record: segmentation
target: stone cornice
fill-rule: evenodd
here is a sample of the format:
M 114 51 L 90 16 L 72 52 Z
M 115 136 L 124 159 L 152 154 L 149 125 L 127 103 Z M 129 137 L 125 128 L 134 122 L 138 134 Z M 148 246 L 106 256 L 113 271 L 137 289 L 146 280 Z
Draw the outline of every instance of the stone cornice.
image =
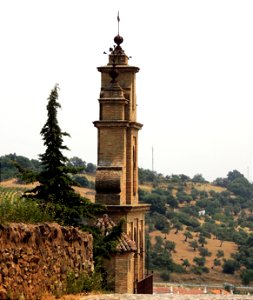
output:
M 101 103 L 105 103 L 107 104 L 112 103 L 117 105 L 118 104 L 128 104 L 129 100 L 128 100 L 124 98 L 100 98 L 97 100 Z
M 143 127 L 143 124 L 136 122 L 130 122 L 129 125 L 129 127 L 134 128 L 139 130 L 140 129 Z
M 128 127 L 138 129 L 138 130 L 142 128 L 143 125 L 140 123 L 123 120 L 101 120 L 99 121 L 95 121 L 93 122 L 94 126 L 98 128 L 101 127 Z
M 125 212 L 123 213 L 136 212 L 145 212 L 149 211 L 151 205 L 149 204 L 138 204 L 134 205 L 106 205 L 106 209 L 107 208 L 109 212 L 116 212 L 120 213 Z
M 108 170 L 121 171 L 122 170 L 122 166 L 102 166 L 98 165 L 97 170 Z
M 115 120 L 104 120 L 102 121 L 95 121 L 93 122 L 94 126 L 98 128 L 101 127 L 129 127 L 129 121 Z
M 127 65 L 116 65 L 116 70 L 117 68 L 120 72 L 120 69 L 124 70 L 124 72 L 127 71 L 132 71 L 130 72 L 134 71 L 136 74 L 140 69 L 138 67 Z M 99 72 L 105 72 L 107 73 L 112 69 L 112 65 L 108 65 L 104 66 L 101 66 L 97 68 Z

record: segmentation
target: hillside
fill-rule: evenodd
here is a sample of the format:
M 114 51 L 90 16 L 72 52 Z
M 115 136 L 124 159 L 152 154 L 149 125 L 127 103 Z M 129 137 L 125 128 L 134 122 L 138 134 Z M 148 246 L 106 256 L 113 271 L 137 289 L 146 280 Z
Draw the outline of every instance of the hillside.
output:
M 241 280 L 237 273 L 236 275 L 224 274 L 222 271 L 222 267 L 220 266 L 213 267 L 213 262 L 216 257 L 216 253 L 220 250 L 224 252 L 224 258 L 228 260 L 233 252 L 234 254 L 237 250 L 237 245 L 232 242 L 224 242 L 220 248 L 220 242 L 212 238 L 207 240 L 206 249 L 212 253 L 210 257 L 207 257 L 205 265 L 209 268 L 209 273 L 200 275 L 189 272 L 190 268 L 188 266 L 188 272 L 184 274 L 180 273 L 172 273 L 170 281 L 173 281 L 179 283 L 201 283 L 224 284 L 224 282 L 228 282 L 236 285 L 241 284 Z M 194 257 L 198 256 L 196 251 L 191 248 L 188 243 L 185 242 L 185 237 L 182 230 L 176 234 L 172 231 L 166 235 L 166 241 L 171 241 L 175 243 L 175 252 L 172 252 L 172 257 L 174 262 L 182 266 L 183 260 L 187 259 L 190 265 L 194 265 Z M 158 236 L 164 238 L 164 234 L 159 231 L 150 232 L 151 242 L 154 246 L 155 242 L 155 237 Z M 158 272 L 155 271 L 156 281 L 161 281 L 161 279 Z
M 0 194 L 2 192 L 12 191 L 13 195 L 17 194 L 18 197 L 19 196 L 23 193 L 21 192 L 27 190 L 34 188 L 39 184 L 36 182 L 28 184 L 21 183 L 20 184 L 16 178 L 12 178 L 5 181 L 0 182 Z M 75 186 L 74 188 L 76 192 L 77 192 L 82 196 L 92 201 L 93 203 L 95 200 L 95 193 L 94 189 L 88 188 L 87 187 Z M 94 176 L 95 175 L 90 175 L 86 177 L 92 180 L 91 181 L 93 180 Z
M 147 262 L 149 269 L 154 269 L 157 279 L 171 280 L 193 282 L 214 282 L 221 283 L 225 281 L 236 284 L 241 282 L 248 283 L 253 280 L 252 262 L 253 257 L 250 250 L 253 245 L 252 241 L 253 219 L 253 203 L 252 199 L 253 187 L 238 171 L 230 171 L 227 178 L 218 178 L 212 183 L 206 182 L 204 178 L 198 174 L 192 179 L 184 175 L 174 175 L 165 177 L 160 174 L 152 173 L 148 170 L 141 170 L 140 187 L 140 201 L 150 203 L 152 208 L 147 216 L 147 230 L 149 234 L 147 238 L 149 256 Z
M 157 237 L 161 237 L 162 243 L 170 242 L 175 243 L 174 250 L 167 253 L 175 263 L 181 266 L 185 260 L 188 260 L 189 266 L 185 268 L 187 272 L 170 272 L 170 280 L 178 282 L 187 282 L 198 283 L 203 282 L 222 283 L 225 281 L 235 284 L 239 284 L 241 280 L 238 274 L 223 274 L 222 269 L 223 258 L 227 260 L 231 258 L 231 254 L 236 253 L 238 249 L 238 245 L 232 241 L 222 241 L 218 239 L 213 235 L 205 238 L 206 242 L 205 247 L 211 255 L 206 257 L 205 267 L 206 266 L 210 272 L 198 274 L 191 272 L 191 267 L 194 266 L 194 257 L 201 257 L 197 249 L 195 250 L 190 246 L 189 242 L 199 239 L 200 230 L 194 230 L 188 226 L 184 225 L 176 227 L 177 224 L 169 223 L 173 220 L 167 218 L 170 228 L 158 230 L 156 230 L 157 225 L 155 221 L 152 225 L 152 218 L 158 212 L 154 211 L 147 217 L 147 223 L 155 230 L 151 230 L 149 234 L 151 243 L 151 247 L 155 247 Z M 11 179 L 0 183 L 0 191 L 14 191 L 9 195 L 16 195 L 18 198 L 22 192 L 27 189 L 33 188 L 38 183 L 26 184 L 18 183 L 16 179 Z M 198 183 L 186 182 L 184 191 L 189 196 L 194 188 L 200 191 L 209 193 L 213 191 L 220 193 L 227 191 L 226 188 L 213 185 L 209 183 Z M 94 201 L 94 189 L 82 187 L 75 187 L 75 190 L 92 201 Z M 185 208 L 197 205 L 196 204 L 196 200 L 191 200 L 186 203 L 181 201 L 178 207 L 173 209 L 173 213 L 180 213 L 180 211 L 185 211 Z M 152 184 L 149 183 L 140 185 L 140 189 L 145 191 L 151 196 L 154 191 Z M 159 264 L 157 267 L 153 261 L 152 268 L 155 272 L 155 277 L 158 282 L 162 280 L 158 275 L 162 273 Z M 221 265 L 214 266 L 214 260 L 217 259 L 216 255 L 219 250 L 224 251 L 224 256 L 220 258 Z M 196 218 L 203 227 L 207 222 L 204 216 Z M 156 191 L 160 189 L 165 190 L 166 184 L 162 182 L 156 186 Z M 184 232 L 191 231 L 192 237 L 185 241 L 186 237 Z M 88 180 L 94 182 L 94 174 L 86 174 Z M 174 186 L 171 193 L 176 198 L 177 193 L 176 184 Z M 171 210 L 169 205 L 166 209 L 167 213 Z M 157 202 L 161 201 L 158 196 Z M 220 221 L 215 222 L 220 223 Z
M 147 245 L 147 260 L 146 265 L 149 270 L 154 270 L 157 280 L 168 280 L 196 282 L 209 281 L 222 283 L 225 279 L 229 282 L 237 283 L 242 282 L 247 284 L 253 281 L 253 187 L 242 174 L 235 170 L 228 173 L 227 178 L 218 178 L 212 183 L 207 182 L 199 173 L 192 178 L 182 174 L 178 175 L 165 176 L 149 170 L 139 169 L 139 201 L 151 204 L 150 213 L 146 215 L 147 233 L 146 241 Z M 37 161 L 14 155 L 9 155 L 1 158 L 1 173 L 6 180 L 0 183 L 0 197 L 12 200 L 19 197 L 27 189 L 34 187 L 37 183 L 27 184 L 31 178 L 27 175 L 26 168 L 36 172 L 40 169 L 40 165 Z M 84 170 L 81 173 L 72 177 L 79 186 L 73 187 L 83 196 L 94 202 L 94 173 L 95 167 L 92 163 L 87 164 L 79 158 L 75 157 L 70 160 L 70 165 Z M 13 157 L 22 168 L 17 169 L 13 161 Z M 17 175 L 17 179 L 8 179 L 13 174 Z

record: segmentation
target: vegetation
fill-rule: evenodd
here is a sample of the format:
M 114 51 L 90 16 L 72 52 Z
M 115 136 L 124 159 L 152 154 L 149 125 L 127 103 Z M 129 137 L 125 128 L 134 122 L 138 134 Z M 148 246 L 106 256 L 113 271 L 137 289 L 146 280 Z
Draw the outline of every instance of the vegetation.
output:
M 170 273 L 173 272 L 177 272 L 184 273 L 185 271 L 186 270 L 182 266 L 175 263 L 173 261 L 171 253 L 173 251 L 175 251 L 175 243 L 168 241 L 167 241 L 162 238 L 158 236 L 156 238 L 155 244 L 153 245 L 148 241 L 149 246 L 148 253 L 149 257 L 148 258 L 147 265 L 148 263 L 148 268 L 154 270 L 159 270 L 161 278 L 165 280 L 167 279 L 165 278 L 170 278 Z
M 0 224 L 11 222 L 33 223 L 48 222 L 53 222 L 53 216 L 47 209 L 43 211 L 39 207 L 35 202 L 29 199 L 25 200 L 26 199 L 19 199 L 15 198 L 15 199 L 11 201 L 7 198 L 1 198 L 0 205 Z
M 66 289 L 65 293 L 68 294 L 75 294 L 83 292 L 97 291 L 101 290 L 102 278 L 101 274 L 96 272 L 95 271 L 92 275 L 85 273 L 81 273 L 77 278 L 75 273 L 73 272 L 69 272 L 67 277 L 66 284 Z
M 159 271 L 163 279 L 170 278 L 172 272 L 179 272 L 201 274 L 210 271 L 205 263 L 212 254 L 212 264 L 210 268 L 229 274 L 240 274 L 242 282 L 247 285 L 253 281 L 253 186 L 241 173 L 236 170 L 229 172 L 226 178 L 218 178 L 212 183 L 208 183 L 201 174 L 197 174 L 191 178 L 183 174 L 167 176 L 148 170 L 139 169 L 139 183 L 148 185 L 150 189 L 139 189 L 139 200 L 151 205 L 146 221 L 149 234 L 156 230 L 161 232 L 161 237 L 152 242 L 148 238 L 148 255 L 147 262 L 148 268 Z M 81 197 L 73 191 L 73 184 L 94 189 L 94 183 L 88 180 L 87 173 L 95 171 L 96 166 L 77 157 L 69 159 L 62 155 L 61 150 L 67 149 L 63 144 L 63 137 L 68 135 L 61 131 L 58 125 L 56 117 L 56 108 L 60 107 L 57 101 L 58 93 L 57 86 L 49 97 L 48 112 L 48 120 L 41 132 L 47 149 L 45 153 L 40 156 L 40 161 L 30 160 L 25 157 L 11 154 L 0 157 L 1 167 L 1 180 L 17 176 L 20 182 L 27 182 L 39 180 L 41 186 L 28 194 L 26 199 L 20 200 L 20 196 L 24 191 L 23 187 L 16 190 L 0 186 L 0 214 L 1 222 L 24 220 L 32 223 L 37 221 L 54 219 L 61 223 L 75 225 L 87 229 L 87 219 L 93 216 L 94 208 L 88 200 Z M 120 227 L 110 236 L 112 244 L 107 244 L 110 240 L 100 235 L 99 230 L 93 228 L 95 256 L 96 263 L 100 268 L 100 274 L 104 274 L 101 268 L 101 259 L 114 251 L 115 241 L 112 236 L 119 234 Z M 178 265 L 173 260 L 173 254 L 178 251 L 175 243 L 166 239 L 167 234 L 180 235 L 183 241 L 194 254 L 194 259 L 190 261 L 185 259 Z M 228 241 L 235 243 L 239 249 L 229 258 L 224 258 L 223 243 Z M 219 241 L 220 249 L 211 253 L 206 243 L 211 238 Z M 51 147 L 51 139 L 58 148 Z M 49 126 L 55 126 L 55 130 L 50 131 Z M 60 192 L 58 188 L 59 184 L 64 192 Z M 29 201 L 30 197 L 37 201 Z
M 36 175 L 41 172 L 42 168 L 41 161 L 36 159 L 30 159 L 26 157 L 15 154 L 11 154 L 0 156 L 0 182 L 3 181 L 14 178 L 17 178 L 19 183 L 28 183 L 36 181 Z M 87 179 L 84 174 L 89 173 L 95 173 L 96 169 L 96 165 L 92 163 L 87 163 L 80 158 L 75 156 L 71 158 L 67 161 L 66 165 L 71 168 L 75 168 L 76 172 L 78 173 L 77 177 L 81 177 Z M 78 180 L 73 179 L 76 185 L 78 184 Z
M 88 291 L 94 288 L 94 284 L 98 284 L 104 288 L 106 284 L 106 279 L 102 267 L 101 261 L 104 257 L 108 257 L 115 251 L 117 238 L 122 232 L 122 223 L 115 227 L 107 236 L 103 236 L 98 228 L 89 225 L 88 220 L 92 218 L 95 219 L 97 214 L 105 211 L 104 206 L 93 204 L 87 199 L 79 195 L 73 188 L 77 181 L 82 185 L 90 184 L 83 175 L 76 176 L 77 171 L 83 173 L 85 169 L 94 172 L 96 167 L 92 164 L 88 164 L 75 157 L 69 161 L 63 154 L 63 150 L 69 150 L 63 143 L 63 138 L 70 135 L 60 129 L 57 118 L 57 109 L 61 107 L 58 101 L 58 86 L 56 85 L 52 91 L 48 99 L 47 110 L 47 120 L 41 131 L 42 138 L 46 147 L 45 153 L 40 155 L 40 162 L 33 161 L 33 165 L 29 159 L 12 155 L 1 157 L 1 174 L 4 174 L 4 179 L 17 175 L 24 182 L 29 182 L 38 181 L 38 183 L 32 190 L 24 191 L 23 195 L 11 196 L 5 188 L 1 188 L 0 215 L 0 222 L 20 222 L 35 223 L 47 221 L 55 221 L 62 225 L 67 225 L 76 226 L 82 229 L 93 233 L 94 241 L 94 258 L 96 271 L 91 277 L 86 274 L 82 274 L 77 278 L 73 278 L 73 274 L 69 274 L 67 285 L 67 290 L 73 292 Z
M 39 161 L 34 159 L 27 159 L 29 158 L 22 156 L 14 154 L 10 154 L 3 156 L 0 157 L 0 181 L 3 181 L 14 177 L 19 178 L 21 182 L 23 176 L 21 172 L 24 171 L 24 182 L 28 182 L 28 178 L 25 175 L 31 172 L 33 173 L 37 173 L 41 171 L 41 165 Z
M 46 210 L 41 210 L 38 205 L 38 204 L 33 201 L 29 199 L 26 200 L 21 198 L 26 189 L 24 188 L 12 188 L 4 187 L 0 186 L 0 224 L 11 222 L 35 223 L 44 222 L 49 221 L 49 222 L 53 220 L 53 216 Z
M 35 200 L 42 210 L 47 210 L 58 223 L 65 225 L 69 225 L 80 226 L 83 222 L 85 218 L 90 218 L 98 212 L 102 210 L 102 208 L 92 203 L 75 192 L 72 186 L 75 184 L 69 175 L 71 173 L 76 173 L 75 169 L 67 165 L 68 160 L 61 151 L 69 149 L 63 143 L 63 138 L 70 135 L 60 129 L 57 118 L 57 109 L 61 107 L 58 101 L 58 86 L 56 85 L 52 91 L 48 99 L 47 110 L 47 120 L 41 131 L 42 138 L 46 147 L 45 153 L 40 155 L 41 167 L 41 171 L 36 177 L 39 183 L 35 188 L 25 193 L 25 197 Z
M 24 188 L 12 188 L 0 186 L 0 199 L 3 200 L 9 200 L 7 201 L 11 202 L 20 198 L 23 194 L 26 189 Z
M 252 226 L 253 216 L 253 203 L 252 199 L 253 191 L 252 185 L 237 171 L 229 172 L 226 178 L 217 178 L 213 184 L 208 183 L 199 176 L 195 176 L 194 180 L 184 175 L 164 176 L 148 170 L 141 169 L 140 176 L 140 183 L 151 185 L 151 190 L 139 189 L 139 201 L 151 204 L 151 209 L 146 221 L 149 233 L 155 230 L 159 230 L 163 238 L 156 240 L 155 244 L 150 242 L 149 249 L 148 267 L 160 273 L 162 278 L 170 278 L 172 273 L 179 272 L 200 274 L 208 272 L 212 269 L 231 274 L 240 274 L 243 283 L 250 284 L 253 280 L 253 257 Z M 39 215 L 37 202 L 16 201 L 24 191 L 24 188 L 13 189 L 0 186 L 0 193 L 1 199 L 9 200 L 16 208 L 11 209 L 16 213 L 10 212 L 9 201 L 2 201 L 0 208 L 1 221 L 4 222 L 24 219 L 31 223 L 48 218 L 55 218 L 51 208 L 50 214 Z M 90 188 L 94 188 L 94 183 L 86 178 L 87 164 L 79 158 L 75 157 L 66 163 L 67 168 L 78 168 L 78 174 L 66 173 L 74 183 Z M 180 231 L 183 240 L 188 246 L 190 251 L 194 251 L 195 257 L 194 261 L 184 260 L 179 264 L 174 262 L 173 256 L 177 251 L 176 243 L 165 238 L 169 234 L 178 235 Z M 93 233 L 95 237 L 95 252 L 97 256 L 95 260 L 102 275 L 104 271 L 101 267 L 101 259 L 113 252 L 113 243 L 109 246 L 105 244 L 104 239 L 96 228 Z M 238 247 L 237 251 L 231 258 L 224 258 L 223 243 L 227 241 L 234 242 Z M 214 238 L 219 241 L 220 248 L 211 253 L 207 246 L 206 241 Z M 205 262 L 212 254 L 212 262 L 209 270 Z M 11 164 L 11 168 L 15 167 L 20 179 L 22 170 Z M 199 211 L 205 211 L 204 215 L 199 215 Z M 42 164 L 36 164 L 42 170 Z M 24 214 L 25 211 L 32 211 L 28 214 Z M 23 157 L 23 161 L 30 161 Z M 82 228 L 88 228 L 83 224 Z
M 166 234 L 173 230 L 174 234 L 183 233 L 184 241 L 196 254 L 192 266 L 189 261 L 181 262 L 186 272 L 191 272 L 198 274 L 209 272 L 209 269 L 205 266 L 206 258 L 216 254 L 212 267 L 214 269 L 219 269 L 225 273 L 230 274 L 241 274 L 242 282 L 249 283 L 253 280 L 253 233 L 253 186 L 241 173 L 236 170 L 229 172 L 226 178 L 217 178 L 212 184 L 207 182 L 201 174 L 196 174 L 192 179 L 184 175 L 173 175 L 164 177 L 160 174 L 142 169 L 140 173 L 140 181 L 144 184 L 146 180 L 152 187 L 150 192 L 140 189 L 139 194 L 140 201 L 151 204 L 150 212 L 147 216 L 148 233 L 158 229 L 166 238 Z M 165 242 L 161 243 L 156 241 L 156 245 L 151 251 L 151 268 L 163 270 L 162 277 L 165 277 L 164 272 L 175 272 L 173 258 L 170 251 L 167 255 L 165 259 Z M 206 246 L 207 240 L 213 238 L 218 240 L 222 248 L 224 241 L 234 242 L 238 247 L 238 251 L 230 258 L 224 259 L 224 252 L 220 250 L 215 253 L 211 253 Z M 152 259 L 152 251 L 154 256 Z M 167 266 L 162 268 L 162 265 Z

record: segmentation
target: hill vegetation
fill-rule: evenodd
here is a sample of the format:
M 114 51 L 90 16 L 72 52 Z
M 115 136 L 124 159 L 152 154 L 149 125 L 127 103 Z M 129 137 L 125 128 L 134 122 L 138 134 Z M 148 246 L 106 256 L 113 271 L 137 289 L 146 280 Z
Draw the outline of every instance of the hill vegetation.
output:
M 149 270 L 154 270 L 162 279 L 200 281 L 204 279 L 214 281 L 223 280 L 226 275 L 231 282 L 241 282 L 248 284 L 253 281 L 253 186 L 241 173 L 235 170 L 228 173 L 227 178 L 218 178 L 212 183 L 207 182 L 200 173 L 191 178 L 183 174 L 179 175 L 164 176 L 148 170 L 139 169 L 139 180 L 140 184 L 139 193 L 140 202 L 150 203 L 151 207 L 146 219 L 147 227 L 147 260 L 146 264 Z M 42 169 L 39 161 L 33 160 L 14 154 L 10 154 L 0 157 L 2 178 L 6 179 L 15 176 L 20 184 L 29 182 L 29 176 L 16 166 L 16 161 L 24 169 L 38 172 Z M 72 175 L 76 185 L 84 187 L 91 191 L 94 187 L 94 173 L 96 166 L 91 163 L 87 163 L 78 157 L 74 157 L 69 160 L 69 165 L 78 168 L 78 174 Z M 24 190 L 25 185 L 18 188 L 0 187 L 1 198 L 17 199 Z
M 149 247 L 147 261 L 149 268 L 156 270 L 160 273 L 161 277 L 167 280 L 171 277 L 171 273 L 179 273 L 201 275 L 202 280 L 204 275 L 219 270 L 225 274 L 229 274 L 240 277 L 243 283 L 248 284 L 253 280 L 253 251 L 252 235 L 253 225 L 253 185 L 239 172 L 235 170 L 228 173 L 227 178 L 217 178 L 213 183 L 209 183 L 199 174 L 195 175 L 192 179 L 185 175 L 163 176 L 152 171 L 140 169 L 140 183 L 149 185 L 149 189 L 141 185 L 139 192 L 140 201 L 151 204 L 150 212 L 147 218 L 147 243 Z M 182 252 L 183 247 L 187 249 L 189 255 L 183 257 Z M 225 243 L 231 246 L 224 251 L 223 247 Z M 179 246 L 181 240 L 186 247 Z M 172 238 L 172 234 L 180 238 Z
M 23 183 L 25 184 L 33 182 L 36 180 L 36 174 L 39 174 L 42 170 L 42 165 L 40 160 L 36 159 L 30 159 L 24 156 L 18 155 L 15 153 L 6 155 L 0 157 L 0 182 L 8 180 L 8 179 L 17 178 L 17 182 L 21 184 Z M 95 173 L 96 169 L 96 165 L 92 163 L 87 163 L 78 157 L 73 157 L 68 160 L 66 166 L 74 168 L 77 170 L 78 175 L 72 176 L 72 177 L 76 184 L 85 187 L 94 187 L 94 183 L 87 178 L 84 174 Z

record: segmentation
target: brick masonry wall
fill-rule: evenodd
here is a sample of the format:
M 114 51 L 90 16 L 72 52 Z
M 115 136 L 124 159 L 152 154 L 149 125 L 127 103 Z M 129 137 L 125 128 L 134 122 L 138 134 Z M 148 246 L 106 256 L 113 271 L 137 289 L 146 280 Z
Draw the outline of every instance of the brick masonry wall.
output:
M 100 138 L 99 160 L 99 165 L 102 166 L 108 166 L 112 165 L 119 166 L 123 164 L 124 163 L 125 147 L 125 128 L 118 127 L 120 128 L 115 127 L 113 128 L 110 127 L 106 128 L 100 129 L 99 140 Z
M 74 272 L 76 276 L 82 272 L 91 272 L 93 269 L 93 253 L 92 255 L 93 240 L 92 235 L 78 230 L 73 227 L 63 227 L 55 223 L 51 224 L 30 225 L 19 223 L 16 224 L 0 225 L 0 299 L 7 299 L 7 295 L 12 299 L 18 299 L 22 294 L 27 299 L 33 300 L 39 298 L 43 293 L 50 292 L 56 293 L 64 289 L 64 285 L 69 272 Z

